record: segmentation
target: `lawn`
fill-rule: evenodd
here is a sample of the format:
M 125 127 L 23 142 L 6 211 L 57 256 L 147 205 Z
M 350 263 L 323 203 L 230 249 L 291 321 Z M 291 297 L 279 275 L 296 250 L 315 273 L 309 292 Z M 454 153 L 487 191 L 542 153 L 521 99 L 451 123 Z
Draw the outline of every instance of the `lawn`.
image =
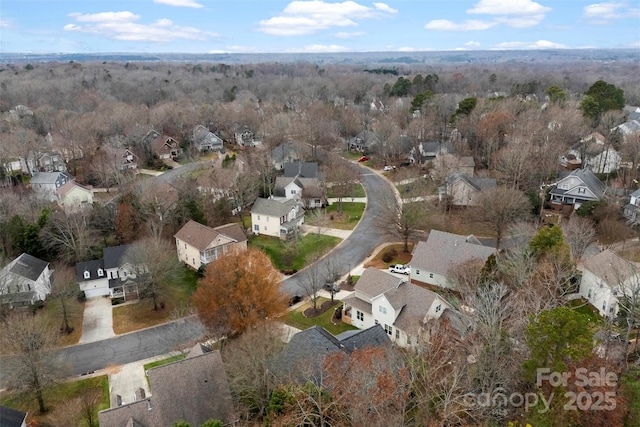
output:
M 337 202 L 332 204 L 325 209 L 318 210 L 308 217 L 305 221 L 311 225 L 317 225 L 321 224 L 326 227 L 347 230 L 352 230 L 357 224 L 362 216 L 367 204 L 360 202 L 342 202 L 342 212 L 338 212 L 339 205 Z
M 291 326 L 303 330 L 315 325 L 321 326 L 334 335 L 336 335 L 349 330 L 357 330 L 354 326 L 338 321 L 335 325 L 332 321 L 332 317 L 334 312 L 334 308 L 328 310 L 324 313 L 315 317 L 305 317 L 303 313 L 305 309 L 309 308 L 312 304 L 308 303 L 303 305 L 295 311 L 290 311 L 286 317 L 285 322 Z M 319 297 L 318 306 L 328 299 Z M 337 307 L 341 307 L 343 303 L 339 303 Z
M 67 297 L 68 321 L 73 330 L 70 334 L 61 333 L 58 345 L 65 346 L 77 344 L 82 334 L 82 328 L 84 307 L 84 303 L 80 303 L 75 296 Z M 39 315 L 44 316 L 47 320 L 47 324 L 56 325 L 63 329 L 63 319 L 60 300 L 56 298 L 49 297 Z
M 298 239 L 287 243 L 274 237 L 258 235 L 249 237 L 249 244 L 262 250 L 267 254 L 276 268 L 281 271 L 296 270 L 300 270 L 310 263 L 315 257 L 319 257 L 325 254 L 339 243 L 342 240 L 336 237 L 314 234 L 309 234 Z
M 34 395 L 20 392 L 12 392 L 3 394 L 0 398 L 0 405 L 7 406 L 28 413 L 28 425 L 67 425 L 84 426 L 88 425 L 81 418 L 81 397 L 88 397 L 92 392 L 98 402 L 93 411 L 94 421 L 98 418 L 97 413 L 101 410 L 110 408 L 110 402 L 108 377 L 104 375 L 86 379 L 61 383 L 47 389 L 44 394 L 44 402 L 49 410 L 47 414 L 41 415 Z
M 392 244 L 387 246 L 378 252 L 375 257 L 368 262 L 364 267 L 374 267 L 380 269 L 385 269 L 394 264 L 408 264 L 412 257 L 413 244 L 409 243 L 409 252 L 403 252 L 403 243 L 398 244 Z M 386 253 L 392 254 L 392 260 L 386 263 L 383 259 Z
M 176 279 L 166 285 L 166 291 L 164 296 L 160 301 L 164 304 L 164 308 L 154 311 L 152 300 L 143 300 L 129 304 L 114 306 L 113 313 L 113 326 L 115 334 L 121 334 L 161 324 L 172 320 L 176 312 L 181 313 L 185 312 L 185 308 L 190 306 L 191 296 L 196 289 L 197 285 L 197 273 L 185 266 L 183 266 Z
M 366 197 L 366 193 L 362 185 L 358 183 L 354 183 L 351 187 L 351 191 L 349 192 L 348 196 L 344 197 L 345 200 L 352 197 Z M 330 198 L 334 198 L 338 197 L 332 192 L 332 187 L 328 187 L 327 190 L 327 197 Z

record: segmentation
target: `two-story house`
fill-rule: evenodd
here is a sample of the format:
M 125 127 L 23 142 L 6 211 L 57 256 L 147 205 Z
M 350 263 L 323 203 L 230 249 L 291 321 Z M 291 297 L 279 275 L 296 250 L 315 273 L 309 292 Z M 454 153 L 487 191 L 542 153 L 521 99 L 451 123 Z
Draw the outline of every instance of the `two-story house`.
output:
M 608 249 L 598 254 L 588 258 L 581 263 L 582 276 L 579 290 L 579 294 L 584 298 L 604 317 L 615 318 L 619 310 L 618 303 L 618 298 L 622 296 L 637 293 L 640 288 L 640 264 L 623 259 L 612 251 Z
M 122 298 L 129 299 L 138 297 L 138 276 L 143 276 L 148 272 L 145 265 L 135 265 L 133 250 L 134 245 L 121 245 L 113 247 L 107 247 L 103 249 L 103 259 L 76 263 L 76 275 L 81 290 L 85 292 L 87 298 L 99 296 L 109 296 L 113 298 Z
M 73 181 L 75 178 L 66 172 L 41 172 L 34 174 L 30 181 L 31 189 L 40 199 L 54 202 L 58 199 L 57 191 L 68 182 Z
M 326 205 L 326 198 L 324 186 L 318 168 L 317 162 L 300 162 L 298 163 L 286 163 L 284 166 L 284 175 L 276 178 L 273 196 L 274 199 L 294 199 L 301 200 L 306 208 L 314 209 Z
M 223 151 L 223 140 L 218 136 L 214 133 L 210 131 L 202 125 L 199 125 L 194 128 L 193 133 L 193 142 L 194 146 L 199 152 L 216 150 L 219 151 Z
M 630 225 L 636 225 L 640 224 L 640 188 L 631 194 L 629 204 L 625 205 L 624 210 L 624 215 Z
M 151 148 L 151 152 L 160 159 L 172 159 L 177 157 L 180 155 L 181 151 L 178 141 L 170 136 L 166 135 L 158 135 L 150 144 Z
M 442 203 L 444 201 L 453 206 L 479 206 L 481 203 L 482 190 L 497 188 L 496 180 L 492 178 L 474 177 L 459 173 L 453 173 L 446 178 L 445 185 L 439 188 L 439 199 Z
M 0 270 L 0 304 L 7 304 L 12 307 L 30 305 L 38 301 L 44 301 L 51 292 L 51 283 L 52 271 L 49 267 L 49 263 L 26 253 L 23 253 Z
M 281 200 L 258 198 L 255 202 L 251 210 L 252 226 L 252 230 L 255 235 L 262 234 L 279 238 L 285 240 L 295 236 L 299 228 L 304 222 L 304 208 L 298 200 L 294 199 Z
M 620 167 L 621 157 L 619 153 L 615 150 L 611 144 L 607 144 L 604 137 L 598 133 L 594 133 L 584 138 L 580 142 L 571 147 L 569 154 L 575 157 L 575 159 L 581 162 L 583 168 L 588 169 L 595 173 L 610 173 L 616 171 Z
M 482 245 L 480 241 L 472 235 L 464 236 L 432 229 L 426 241 L 420 241 L 414 249 L 410 263 L 411 269 L 410 277 L 413 282 L 432 285 L 451 289 L 455 287 L 453 280 L 455 269 L 459 266 L 477 262 L 480 269 L 490 256 L 496 253 L 496 249 Z
M 190 219 L 175 235 L 177 254 L 180 261 L 197 270 L 202 266 L 218 259 L 225 254 L 237 251 L 244 251 L 247 247 L 247 239 L 244 233 L 238 224 L 232 223 L 213 228 L 204 225 Z
M 391 340 L 402 347 L 409 347 L 416 344 L 422 335 L 424 327 L 429 319 L 438 319 L 446 308 L 451 308 L 449 304 L 436 293 L 408 282 L 403 278 L 399 278 L 386 272 L 373 268 L 367 268 L 363 273 L 354 288 L 355 292 L 353 296 L 344 299 L 343 314 L 343 320 L 360 329 L 367 329 L 377 324 L 381 325 Z
M 93 193 L 92 189 L 79 184 L 75 181 L 69 181 L 57 190 L 57 195 L 58 203 L 65 211 L 70 212 L 77 211 L 93 204 Z
M 279 170 L 283 170 L 285 164 L 290 163 L 296 163 L 302 160 L 300 154 L 301 148 L 297 146 L 291 141 L 285 141 L 277 146 L 271 150 L 271 161 L 274 169 Z
M 603 198 L 607 187 L 588 169 L 577 169 L 558 181 L 556 185 L 550 192 L 551 204 L 561 207 L 566 205 L 573 206 L 574 209 L 578 209 L 583 203 L 590 201 L 598 201 Z

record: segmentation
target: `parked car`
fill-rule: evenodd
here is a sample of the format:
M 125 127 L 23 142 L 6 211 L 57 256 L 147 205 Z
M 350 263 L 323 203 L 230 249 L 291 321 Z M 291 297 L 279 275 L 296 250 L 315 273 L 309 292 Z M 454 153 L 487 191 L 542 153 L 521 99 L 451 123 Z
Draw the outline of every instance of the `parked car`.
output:
M 395 273 L 404 274 L 409 275 L 411 270 L 410 266 L 401 264 L 397 264 L 395 265 L 391 265 L 390 268 L 390 272 Z
M 369 157 L 367 156 L 361 156 L 358 160 L 358 162 L 364 162 L 369 160 Z
M 333 282 L 331 283 L 327 283 L 323 286 L 326 291 L 336 293 L 340 291 L 340 288 L 338 284 Z
M 386 171 L 393 171 L 397 168 L 396 167 L 391 165 L 388 165 L 384 166 L 383 170 Z

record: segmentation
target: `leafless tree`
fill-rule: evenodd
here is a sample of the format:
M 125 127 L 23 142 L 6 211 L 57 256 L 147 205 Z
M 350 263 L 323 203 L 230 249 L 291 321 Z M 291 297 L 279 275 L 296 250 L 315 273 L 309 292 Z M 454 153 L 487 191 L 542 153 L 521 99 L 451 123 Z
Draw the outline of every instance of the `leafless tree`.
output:
M 302 274 L 300 284 L 305 294 L 311 301 L 314 310 L 318 310 L 317 302 L 321 296 L 317 293 L 323 289 L 326 280 L 319 264 L 317 263 L 318 259 L 316 258 L 309 267 L 308 266 Z
M 496 246 L 499 250 L 502 238 L 508 226 L 526 217 L 531 209 L 529 201 L 523 193 L 517 190 L 503 187 L 496 187 L 498 188 L 485 190 L 481 193 L 480 202 L 486 220 L 489 221 L 496 239 Z
M 353 193 L 354 186 L 359 182 L 359 173 L 352 165 L 345 161 L 341 160 L 334 160 L 327 166 L 326 171 L 327 174 L 326 179 L 329 186 L 330 184 L 330 191 L 338 200 L 338 212 L 342 212 L 342 203 L 344 199 Z
M 576 263 L 580 261 L 586 250 L 595 240 L 596 234 L 593 222 L 589 218 L 580 217 L 576 215 L 572 215 L 569 220 L 563 224 L 563 230 L 566 240 L 570 247 L 571 251 L 571 256 Z
M 67 213 L 63 211 L 57 211 L 41 232 L 41 239 L 45 245 L 60 254 L 61 258 L 66 261 L 73 263 L 92 258 L 91 257 L 92 248 L 95 243 L 97 237 L 96 232 L 90 224 L 90 212 L 85 211 L 81 211 L 73 213 Z
M 59 300 L 63 326 L 61 329 L 64 333 L 70 333 L 75 329 L 70 325 L 69 318 L 69 298 L 76 296 L 79 290 L 74 270 L 70 267 L 62 264 L 54 264 L 54 271 L 52 291 L 52 297 Z

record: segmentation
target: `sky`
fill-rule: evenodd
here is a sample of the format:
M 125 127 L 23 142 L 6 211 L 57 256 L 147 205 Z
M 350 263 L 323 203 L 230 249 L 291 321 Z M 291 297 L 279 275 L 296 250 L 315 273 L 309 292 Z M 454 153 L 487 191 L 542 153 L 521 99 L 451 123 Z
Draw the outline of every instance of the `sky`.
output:
M 401 0 L 397 1 L 263 0 L 72 0 L 0 0 L 0 52 L 51 53 L 264 53 L 418 51 L 585 48 L 640 48 L 640 0 L 605 1 L 581 0 Z

